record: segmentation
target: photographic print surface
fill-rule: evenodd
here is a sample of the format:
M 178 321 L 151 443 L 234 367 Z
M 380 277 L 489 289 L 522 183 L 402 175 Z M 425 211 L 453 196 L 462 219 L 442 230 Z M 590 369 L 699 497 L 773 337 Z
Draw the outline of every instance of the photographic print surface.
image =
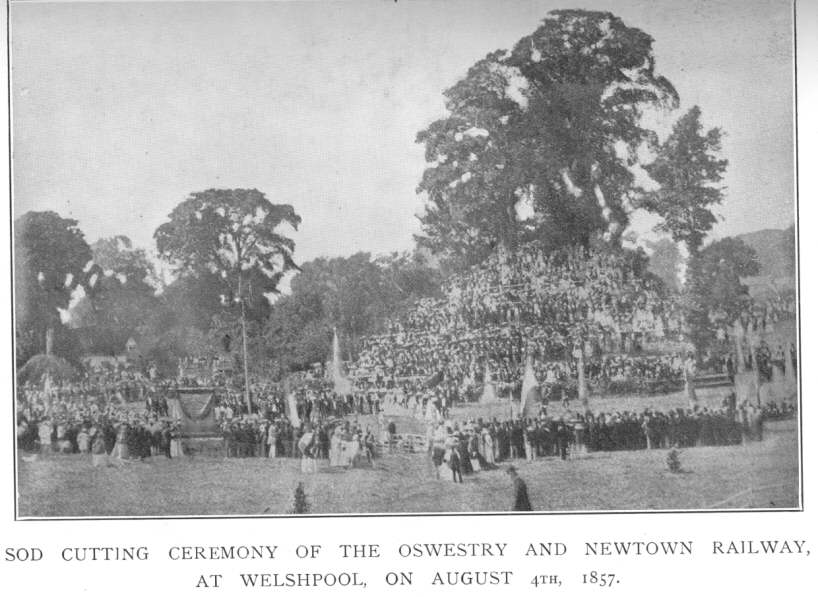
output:
M 17 516 L 21 518 L 216 516 L 505 512 L 800 509 L 797 286 L 792 4 L 781 1 L 456 2 L 11 3 L 10 10 L 13 265 Z

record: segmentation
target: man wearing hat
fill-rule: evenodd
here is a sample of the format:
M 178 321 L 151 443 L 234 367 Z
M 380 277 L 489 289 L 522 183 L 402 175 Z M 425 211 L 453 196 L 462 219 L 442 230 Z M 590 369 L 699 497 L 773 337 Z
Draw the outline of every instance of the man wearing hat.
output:
M 507 474 L 511 477 L 513 485 L 513 496 L 512 511 L 531 511 L 532 509 L 529 499 L 526 482 L 518 475 L 516 467 L 509 465 L 506 470 Z

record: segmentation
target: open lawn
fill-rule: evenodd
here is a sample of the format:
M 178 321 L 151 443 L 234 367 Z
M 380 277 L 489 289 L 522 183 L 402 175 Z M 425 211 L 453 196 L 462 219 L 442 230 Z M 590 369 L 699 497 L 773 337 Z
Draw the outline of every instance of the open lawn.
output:
M 19 513 L 20 517 L 235 515 L 286 514 L 291 507 L 296 484 L 303 480 L 311 513 L 365 513 L 507 511 L 511 500 L 511 482 L 503 470 L 483 471 L 467 477 L 462 485 L 453 484 L 447 477 L 437 481 L 427 454 L 395 454 L 380 458 L 373 469 L 337 470 L 322 469 L 317 475 L 303 475 L 295 459 L 244 459 L 188 458 L 137 463 L 93 469 L 89 457 L 56 455 L 31 461 L 19 460 Z M 546 511 L 732 508 L 798 508 L 797 420 L 767 423 L 764 441 L 741 446 L 694 448 L 681 451 L 682 473 L 674 475 L 666 470 L 666 450 L 602 453 L 576 456 L 566 461 L 550 458 L 531 463 L 515 462 L 528 485 L 534 509 Z

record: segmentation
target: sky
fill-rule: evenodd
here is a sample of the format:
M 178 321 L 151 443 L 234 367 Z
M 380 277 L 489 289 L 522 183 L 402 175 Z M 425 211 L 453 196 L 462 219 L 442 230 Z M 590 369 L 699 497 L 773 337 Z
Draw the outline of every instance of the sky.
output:
M 464 75 L 471 64 L 493 50 L 508 48 L 535 29 L 548 11 L 557 8 L 607 9 L 653 36 L 657 70 L 674 84 L 681 97 L 680 109 L 659 119 L 665 128 L 695 103 L 702 108 L 704 124 L 724 129 L 723 155 L 730 163 L 724 181 L 726 191 L 714 237 L 768 228 L 784 228 L 794 221 L 792 13 L 788 0 L 671 1 L 632 0 L 570 2 L 505 0 L 402 1 L 349 1 L 345 2 L 69 3 L 15 2 L 11 7 L 13 206 L 16 217 L 30 210 L 52 210 L 77 220 L 88 241 L 124 233 L 138 246 L 152 249 L 154 231 L 190 192 L 213 188 L 259 188 L 275 203 L 291 203 L 304 220 L 296 233 L 296 261 L 368 251 L 375 254 L 410 249 L 423 203 L 415 191 L 425 166 L 422 146 L 414 143 L 416 133 L 446 114 L 442 92 Z M 640 218 L 633 223 L 636 232 L 647 232 L 651 221 Z

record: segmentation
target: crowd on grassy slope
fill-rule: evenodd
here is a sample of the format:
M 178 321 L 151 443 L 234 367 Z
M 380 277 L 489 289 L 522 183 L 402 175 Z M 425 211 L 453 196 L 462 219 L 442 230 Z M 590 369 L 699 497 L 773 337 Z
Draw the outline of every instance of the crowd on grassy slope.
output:
M 533 243 L 512 254 L 495 253 L 487 261 L 448 281 L 443 299 L 422 299 L 411 309 L 388 322 L 387 333 L 364 338 L 350 372 L 360 386 L 393 388 L 413 379 L 439 377 L 449 394 L 466 393 L 470 387 L 482 386 L 488 375 L 501 393 L 520 381 L 526 356 L 531 356 L 538 381 L 547 386 L 571 389 L 577 377 L 576 348 L 585 350 L 585 378 L 595 386 L 605 387 L 614 382 L 632 388 L 650 390 L 656 381 L 674 387 L 681 381 L 683 362 L 681 354 L 649 354 L 645 348 L 658 342 L 677 342 L 682 338 L 682 318 L 675 302 L 663 292 L 660 282 L 643 272 L 644 264 L 626 252 L 589 251 L 580 247 L 547 252 Z
M 382 415 L 385 405 L 395 405 L 423 413 L 431 409 L 447 418 L 450 405 L 484 396 L 490 387 L 497 398 L 519 393 L 525 360 L 529 357 L 546 401 L 568 403 L 576 394 L 580 351 L 588 387 L 603 392 L 659 393 L 682 388 L 685 359 L 677 352 L 649 352 L 645 347 L 680 341 L 684 330 L 680 310 L 656 279 L 644 272 L 644 263 L 627 252 L 612 253 L 575 248 L 546 252 L 533 243 L 512 254 L 497 252 L 485 262 L 448 280 L 442 299 L 424 299 L 387 322 L 385 334 L 364 337 L 349 371 L 354 391 L 339 395 L 323 366 L 293 376 L 284 384 L 252 379 L 249 391 L 250 409 L 243 391 L 226 383 L 225 372 L 208 362 L 199 365 L 204 375 L 181 375 L 196 368 L 193 361 L 184 363 L 177 379 L 161 379 L 149 365 L 141 370 L 119 365 L 94 367 L 81 381 L 57 386 L 24 384 L 18 387 L 18 443 L 25 450 L 85 452 L 104 447 L 104 453 L 142 457 L 180 454 L 178 422 L 169 417 L 168 398 L 180 387 L 220 387 L 212 407 L 224 441 L 225 456 L 294 456 L 309 424 L 317 454 L 329 457 L 329 443 L 339 428 L 345 442 L 358 442 L 361 452 L 372 454 L 376 431 L 365 428 L 346 429 L 337 422 L 350 415 Z M 757 417 L 754 407 L 745 405 L 737 409 L 628 413 L 579 414 L 569 420 L 541 418 L 469 423 L 469 433 L 491 438 L 492 457 L 485 455 L 486 462 L 526 454 L 549 454 L 573 443 L 595 451 L 676 445 L 711 445 L 740 441 Z M 744 336 L 762 333 L 771 325 L 794 314 L 795 297 L 779 296 L 749 308 L 740 319 Z M 763 340 L 745 355 L 745 368 L 755 363 L 763 379 L 797 366 L 795 346 L 770 348 Z M 716 356 L 709 368 L 732 375 L 741 364 Z M 789 409 L 766 409 L 771 417 L 788 416 Z

